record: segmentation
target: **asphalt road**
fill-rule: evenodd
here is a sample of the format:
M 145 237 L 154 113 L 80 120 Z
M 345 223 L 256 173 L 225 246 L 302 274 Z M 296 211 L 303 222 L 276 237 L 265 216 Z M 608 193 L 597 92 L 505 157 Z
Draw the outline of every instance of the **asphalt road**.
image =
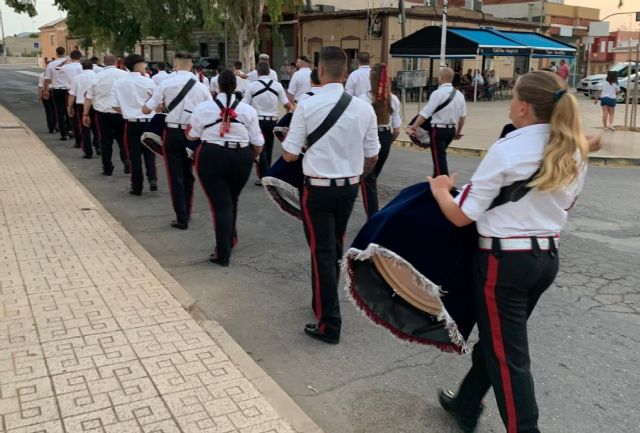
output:
M 262 190 L 249 182 L 240 199 L 239 239 L 230 268 L 221 268 L 206 262 L 213 245 L 210 213 L 198 186 L 191 230 L 184 232 L 169 228 L 172 215 L 165 179 L 160 179 L 160 192 L 134 197 L 128 194 L 128 178 L 117 165 L 113 178 L 101 177 L 99 159 L 83 160 L 71 142 L 59 142 L 56 135 L 46 133 L 42 105 L 35 100 L 36 78 L 9 68 L 0 70 L 0 102 L 32 128 L 71 171 L 129 231 L 197 300 L 197 305 L 209 318 L 219 321 L 238 342 L 327 433 L 347 433 L 456 432 L 451 421 L 436 404 L 435 388 L 455 386 L 470 364 L 470 357 L 439 353 L 436 349 L 400 343 L 367 321 L 346 299 L 341 303 L 344 318 L 342 342 L 337 346 L 328 346 L 309 339 L 302 334 L 303 325 L 313 319 L 310 308 L 309 259 L 301 225 L 275 209 Z M 617 433 L 640 432 L 640 265 L 640 169 L 591 168 L 584 192 L 571 216 L 561 244 L 561 272 L 555 284 L 543 297 L 529 324 L 532 362 L 541 416 L 541 431 L 559 433 Z M 393 148 L 380 182 L 383 203 L 405 186 L 421 181 L 430 169 L 429 154 Z M 504 432 L 493 397 L 487 396 L 488 407 L 478 432 Z M 473 158 L 450 158 L 450 166 L 459 172 L 460 182 L 468 178 L 480 160 Z M 366 218 L 359 200 L 349 226 L 348 236 L 351 240 Z M 506 120 L 500 112 L 495 123 L 487 126 L 487 140 L 494 138 Z

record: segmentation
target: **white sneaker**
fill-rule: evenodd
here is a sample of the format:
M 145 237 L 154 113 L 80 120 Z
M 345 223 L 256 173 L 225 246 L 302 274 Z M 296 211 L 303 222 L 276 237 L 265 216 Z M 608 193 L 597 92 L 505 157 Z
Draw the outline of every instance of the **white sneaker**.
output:
M 612 131 L 616 131 L 616 130 L 613 126 L 609 126 L 608 129 Z

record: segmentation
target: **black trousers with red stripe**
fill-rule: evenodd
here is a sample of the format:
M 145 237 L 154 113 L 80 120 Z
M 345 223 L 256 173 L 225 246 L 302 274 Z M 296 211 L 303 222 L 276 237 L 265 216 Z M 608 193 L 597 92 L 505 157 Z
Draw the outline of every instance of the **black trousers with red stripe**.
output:
M 126 155 L 126 151 L 124 143 L 124 120 L 119 113 L 108 113 L 95 111 L 95 119 L 101 146 L 101 155 L 104 174 L 112 174 L 114 167 L 112 162 L 113 148 L 113 141 L 115 140 L 119 147 L 119 155 L 122 162 L 125 163 L 127 159 Z
M 271 165 L 272 161 L 272 155 L 274 140 L 273 130 L 277 121 L 259 120 L 259 125 L 264 137 L 265 142 L 263 146 L 263 150 L 259 156 L 258 169 L 258 175 L 260 178 L 265 176 Z
M 125 125 L 125 141 L 128 158 L 131 164 L 131 190 L 137 193 L 142 192 L 144 179 L 142 167 L 143 160 L 148 181 L 157 181 L 156 167 L 155 162 L 155 156 L 153 152 L 141 144 L 141 137 L 144 132 L 146 123 L 140 122 L 131 122 L 127 121 Z
M 95 144 L 95 133 L 91 134 L 95 127 L 94 124 L 96 122 L 92 122 L 90 127 L 87 127 L 82 124 L 82 120 L 84 109 L 84 104 L 75 104 L 75 122 L 76 128 L 80 128 L 78 132 L 76 132 L 76 142 L 78 142 L 78 138 L 80 139 L 79 143 L 85 155 L 89 157 L 93 157 L 92 135 L 94 135 L 93 140 L 94 140 L 93 144 Z
M 72 120 L 68 117 L 67 102 L 68 89 L 52 89 L 51 95 L 54 105 L 57 122 L 61 138 L 66 138 L 72 130 L 73 128 Z
M 193 174 L 193 160 L 188 157 L 186 151 L 188 141 L 183 129 L 175 128 L 166 127 L 163 138 L 164 160 L 167 173 L 167 177 L 173 208 L 176 215 L 176 222 L 184 224 L 188 224 L 191 213 L 195 178 Z
M 433 177 L 440 175 L 449 175 L 446 153 L 448 147 L 455 137 L 456 129 L 454 128 L 439 128 L 431 127 L 431 139 L 430 148 L 433 165 Z
M 349 218 L 351 214 L 358 191 L 358 185 L 319 187 L 305 185 L 302 196 L 303 224 L 311 255 L 312 277 L 312 307 L 320 326 L 321 331 L 331 335 L 339 335 L 341 328 L 341 320 L 338 291 L 339 261 L 342 257 L 344 238 Z
M 231 255 L 231 250 L 237 239 L 236 223 L 237 219 L 239 197 L 250 176 L 253 163 L 253 150 L 251 146 L 233 149 L 211 143 L 204 143 L 198 148 L 196 156 L 196 168 L 198 176 L 209 202 L 213 219 L 216 242 L 215 252 L 220 262 L 228 262 Z
M 542 294 L 553 282 L 558 271 L 559 259 L 555 247 L 548 251 L 541 251 L 534 237 L 534 250 L 517 252 L 501 251 L 498 243 L 494 240 L 493 251 L 481 251 L 477 253 L 474 269 L 476 317 L 478 321 L 479 340 L 473 348 L 472 366 L 463 381 L 458 392 L 457 401 L 462 409 L 474 414 L 488 390 L 493 387 L 502 419 L 509 433 L 538 433 L 538 411 L 530 365 L 527 329 L 528 319 Z
M 57 122 L 56 118 L 55 107 L 51 95 L 49 99 L 42 99 L 43 106 L 44 106 L 47 125 L 48 131 L 52 134 L 57 127 Z
M 387 131 L 379 131 L 378 135 L 381 146 L 376 164 L 370 174 L 361 181 L 361 187 L 364 207 L 368 217 L 370 217 L 379 210 L 379 205 L 377 189 L 377 180 L 383 168 L 390 151 L 393 138 L 391 130 Z

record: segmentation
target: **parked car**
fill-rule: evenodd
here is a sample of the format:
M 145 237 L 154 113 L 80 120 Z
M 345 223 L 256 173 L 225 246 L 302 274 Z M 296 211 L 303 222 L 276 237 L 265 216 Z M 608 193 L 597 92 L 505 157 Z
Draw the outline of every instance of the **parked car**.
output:
M 206 77 L 209 78 L 213 75 L 213 71 L 217 69 L 220 64 L 220 59 L 213 57 L 203 57 L 193 61 L 195 66 L 201 66 Z
M 581 81 L 577 90 L 586 96 L 594 99 L 601 85 L 606 79 L 607 74 L 595 74 L 586 77 Z M 628 78 L 629 74 L 636 74 L 639 65 L 635 62 L 631 62 L 631 72 L 629 69 L 629 62 L 619 63 L 608 70 L 611 71 L 616 71 L 620 85 L 622 89 L 622 81 Z M 624 97 L 626 99 L 626 92 Z
M 147 68 L 150 72 L 150 76 L 156 75 L 158 72 L 157 65 L 158 61 L 149 61 L 151 62 L 147 62 Z M 173 68 L 172 69 L 172 65 L 166 62 L 164 62 L 166 66 L 166 72 L 171 72 Z
M 633 75 L 619 80 L 618 84 L 620 88 L 620 90 L 617 96 L 617 103 L 625 103 L 627 96 L 627 92 L 629 92 L 630 98 L 628 99 L 632 100 L 634 93 L 635 81 L 638 77 L 638 73 Z M 640 82 L 639 87 L 638 93 L 640 96 Z

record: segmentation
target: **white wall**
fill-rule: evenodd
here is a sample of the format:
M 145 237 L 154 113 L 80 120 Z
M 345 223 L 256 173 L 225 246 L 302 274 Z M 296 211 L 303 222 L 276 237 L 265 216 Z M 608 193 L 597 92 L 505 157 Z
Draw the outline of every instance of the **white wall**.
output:
M 519 3 L 515 4 L 493 5 L 483 5 L 483 11 L 499 18 L 528 18 L 530 9 L 528 3 Z M 539 1 L 536 1 L 531 12 L 533 17 L 537 17 L 541 15 L 541 5 Z

